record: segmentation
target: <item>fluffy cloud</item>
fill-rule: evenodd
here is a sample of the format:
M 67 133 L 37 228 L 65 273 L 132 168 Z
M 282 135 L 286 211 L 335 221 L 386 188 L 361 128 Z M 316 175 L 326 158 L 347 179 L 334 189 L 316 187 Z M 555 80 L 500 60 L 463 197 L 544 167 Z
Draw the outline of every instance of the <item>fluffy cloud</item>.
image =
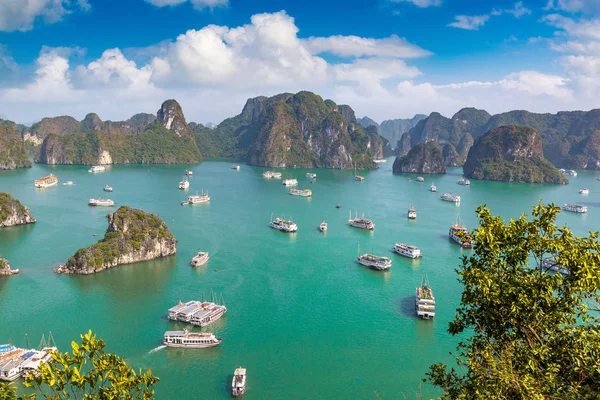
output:
M 42 20 L 46 23 L 54 23 L 61 20 L 66 15 L 77 10 L 89 10 L 90 6 L 87 0 L 80 0 L 76 1 L 66 0 L 0 0 L 0 31 L 10 32 L 11 31 L 24 31 L 31 30 L 37 20 Z
M 432 54 L 428 51 L 423 49 L 409 42 L 404 38 L 393 35 L 387 38 L 379 39 L 354 36 L 348 36 L 337 35 L 326 37 L 312 37 L 306 40 L 307 47 L 313 54 L 328 53 L 340 56 L 356 56 L 354 57 L 369 56 L 406 58 L 423 57 Z
M 179 5 L 188 1 L 197 9 L 202 9 L 207 7 L 212 8 L 220 6 L 228 6 L 228 0 L 145 0 L 148 2 L 158 7 L 171 6 Z
M 489 20 L 490 16 L 488 15 L 469 16 L 463 15 L 457 15 L 454 22 L 448 24 L 448 26 L 461 29 L 468 30 L 478 30 L 482 26 Z
M 549 10 L 553 9 L 572 13 L 585 12 L 597 12 L 600 8 L 600 0 L 549 0 L 544 10 Z
M 421 8 L 426 8 L 432 6 L 439 6 L 442 2 L 442 0 L 391 0 L 389 1 L 397 3 L 406 2 L 411 3 Z

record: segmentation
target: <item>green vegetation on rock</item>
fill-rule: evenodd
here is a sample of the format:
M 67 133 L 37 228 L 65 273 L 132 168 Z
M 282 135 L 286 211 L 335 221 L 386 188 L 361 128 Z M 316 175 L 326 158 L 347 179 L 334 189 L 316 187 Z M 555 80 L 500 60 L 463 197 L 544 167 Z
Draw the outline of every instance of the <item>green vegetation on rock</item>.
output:
M 447 173 L 442 150 L 439 144 L 433 141 L 425 143 L 420 143 L 410 150 L 408 154 L 402 157 L 396 157 L 393 166 L 393 173 L 412 173 L 435 174 L 442 174 Z
M 7 123 L 0 124 L 0 170 L 20 168 L 30 168 L 32 165 L 28 157 L 24 142 L 16 128 L 16 123 L 8 124 L 12 121 L 7 121 L 1 120 Z
M 496 128 L 477 138 L 471 148 L 463 169 L 465 176 L 474 179 L 514 182 L 539 183 L 568 183 L 567 179 L 548 161 L 543 157 L 542 140 L 538 132 L 534 129 L 513 125 Z
M 0 192 L 0 227 L 5 227 L 24 224 L 33 223 L 37 221 L 31 214 L 27 207 L 23 206 L 21 202 L 13 197 L 8 193 L 4 192 Z

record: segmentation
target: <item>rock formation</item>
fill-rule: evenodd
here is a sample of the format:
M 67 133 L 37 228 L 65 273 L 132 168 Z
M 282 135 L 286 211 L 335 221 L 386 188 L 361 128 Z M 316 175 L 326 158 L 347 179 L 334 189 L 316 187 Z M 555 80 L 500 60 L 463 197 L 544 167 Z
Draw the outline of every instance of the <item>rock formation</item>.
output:
M 8 125 L 0 125 L 0 170 L 11 170 L 17 168 L 30 168 L 32 164 L 27 155 L 24 142 L 16 128 L 16 123 L 14 128 Z
M 464 160 L 452 144 L 449 143 L 443 146 L 443 153 L 444 161 L 445 165 L 449 167 L 459 167 L 464 164 Z
M 20 201 L 14 198 L 8 193 L 4 192 L 0 192 L 0 228 L 26 224 L 35 223 L 36 219 L 31 214 L 29 209 L 22 205 Z
M 405 157 L 396 157 L 393 166 L 393 173 L 411 173 L 434 174 L 442 174 L 446 173 L 446 169 L 443 154 L 440 145 L 433 141 L 417 144 Z
M 4 259 L 1 255 L 0 257 L 0 276 L 7 276 L 14 275 L 19 273 L 19 269 L 11 269 L 8 260 Z

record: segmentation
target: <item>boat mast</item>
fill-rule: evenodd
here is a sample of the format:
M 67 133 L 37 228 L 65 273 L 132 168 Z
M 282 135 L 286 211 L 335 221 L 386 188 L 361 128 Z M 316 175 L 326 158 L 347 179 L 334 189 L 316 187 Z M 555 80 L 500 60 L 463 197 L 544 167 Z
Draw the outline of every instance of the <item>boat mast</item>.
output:
M 49 331 L 48 340 L 48 347 L 57 347 L 51 331 Z
M 39 345 L 38 350 L 42 350 L 43 348 L 48 347 L 47 343 L 46 342 L 44 334 L 42 334 L 42 337 Z

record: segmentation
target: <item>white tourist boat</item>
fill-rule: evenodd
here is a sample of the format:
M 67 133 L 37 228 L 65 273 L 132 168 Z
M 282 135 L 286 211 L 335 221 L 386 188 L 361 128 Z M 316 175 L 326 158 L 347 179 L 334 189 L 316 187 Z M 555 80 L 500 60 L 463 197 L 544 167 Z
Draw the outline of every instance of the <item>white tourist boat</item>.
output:
M 385 159 L 374 159 L 373 161 L 376 163 L 385 163 L 388 161 Z
M 469 180 L 464 178 L 464 177 L 460 179 L 457 182 L 457 184 L 465 186 L 469 186 L 471 184 Z
M 564 266 L 558 263 L 558 261 L 553 257 L 548 257 L 550 258 L 543 259 L 541 264 L 542 268 L 546 270 L 546 271 L 550 270 L 554 272 L 559 273 L 564 276 L 569 275 L 570 271 Z
M 193 175 L 193 171 L 191 170 L 185 170 L 185 175 L 187 176 L 191 176 Z
M 266 171 L 261 175 L 265 178 L 270 179 L 280 179 L 282 176 L 283 175 L 279 172 L 271 171 Z
M 96 198 L 91 198 L 88 203 L 88 205 L 93 206 L 101 206 L 110 207 L 115 205 L 114 201 L 110 199 Z
M 51 361 L 52 357 L 52 352 L 58 349 L 55 347 L 47 347 L 40 350 L 34 352 L 34 354 L 21 364 L 19 368 L 21 376 L 25 377 L 32 373 L 35 376 L 39 376 L 40 372 L 38 371 L 40 366 L 42 362 L 47 363 Z
M 20 366 L 25 362 L 32 356 L 33 356 L 34 350 L 22 349 L 15 347 L 8 353 L 3 356 L 0 360 L 0 381 L 5 381 L 10 382 L 15 380 L 21 376 L 21 371 Z
M 95 173 L 99 172 L 103 172 L 105 171 L 105 167 L 101 165 L 97 166 L 92 166 L 88 171 L 88 172 Z
M 580 189 L 579 192 L 580 194 L 587 195 L 589 194 L 589 189 L 587 188 L 582 188 L 584 189 Z
M 297 179 L 284 179 L 282 182 L 283 185 L 286 186 L 294 186 L 298 185 L 298 183 Z
M 465 226 L 461 224 L 458 221 L 450 227 L 449 232 L 449 237 L 454 241 L 460 245 L 464 248 L 471 248 L 473 244 L 473 240 L 470 234 Z
M 304 175 L 308 178 L 311 179 L 315 179 L 317 178 L 317 174 L 316 173 L 308 172 Z
M 420 176 L 416 178 L 416 181 L 419 182 L 424 182 L 424 178 L 421 176 Z
M 246 389 L 246 383 L 247 379 L 246 374 L 246 369 L 241 367 L 235 369 L 234 374 L 232 381 L 232 396 L 237 397 L 241 396 L 245 393 Z
M 58 183 L 58 179 L 55 175 L 51 174 L 50 175 L 37 179 L 34 182 L 34 186 L 37 188 L 45 188 L 53 186 L 56 186 Z
M 113 188 L 111 186 L 107 185 L 106 185 L 103 190 L 107 192 L 112 192 L 113 190 Z
M 326 221 L 322 221 L 322 222 L 319 226 L 319 230 L 322 232 L 326 232 L 328 228 L 328 225 Z
M 362 218 L 358 218 L 357 216 L 357 212 L 355 210 L 355 216 L 353 219 L 350 210 L 350 214 L 348 222 L 350 226 L 361 229 L 368 230 L 374 230 L 375 226 L 374 224 L 371 220 L 367 219 L 364 218 L 364 212 Z
M 357 171 L 355 166 L 354 176 L 355 174 L 354 179 L 356 181 L 361 181 L 361 182 L 365 180 L 365 178 L 364 177 L 357 174 Z
M 417 218 L 417 214 L 416 210 L 412 204 L 409 208 L 407 215 L 408 219 L 415 219 Z
M 433 182 L 430 187 L 430 191 L 433 192 L 437 192 L 437 188 Z
M 309 189 L 296 189 L 292 188 L 288 190 L 288 193 L 291 195 L 305 197 L 311 197 L 312 195 L 312 191 Z
M 188 189 L 190 185 L 188 180 L 186 179 L 182 180 L 184 181 L 180 181 L 179 185 L 179 189 L 184 190 Z
M 588 206 L 576 204 L 564 204 L 562 208 L 565 211 L 573 212 L 578 213 L 587 213 L 588 210 L 587 207 Z
M 209 202 L 210 200 L 208 193 L 201 192 L 203 193 L 199 195 L 198 194 L 194 195 L 188 196 L 188 200 L 181 202 L 181 205 L 189 205 L 204 204 Z
M 402 256 L 414 259 L 419 258 L 423 257 L 422 256 L 420 249 L 414 246 L 409 245 L 402 243 L 396 243 L 394 246 L 393 251 L 398 254 Z
M 388 270 L 391 268 L 392 262 L 391 258 L 377 256 L 367 253 L 357 256 L 357 259 L 360 264 L 376 270 Z
M 434 318 L 435 314 L 435 298 L 432 289 L 429 284 L 426 274 L 424 273 L 421 284 L 420 286 L 416 288 L 415 303 L 415 309 L 417 316 L 421 318 L 426 319 Z
M 217 299 L 217 295 L 211 291 L 211 301 L 200 301 L 194 300 L 184 303 L 180 301 L 176 306 L 172 307 L 168 310 L 168 319 L 178 321 L 202 327 L 208 326 L 218 320 L 226 313 L 227 309 L 223 304 L 223 298 Z
M 231 169 L 236 170 L 240 170 L 240 165 L 233 164 L 235 165 L 232 165 Z
M 73 181 L 69 181 L 71 180 L 68 181 L 62 184 L 68 186 L 69 186 L 73 185 Z
M 296 224 L 291 220 L 286 220 L 279 217 L 275 218 L 275 219 L 271 218 L 269 225 L 271 228 L 290 233 L 296 232 L 298 228 Z
M 193 257 L 190 264 L 195 267 L 195 266 L 199 266 L 205 264 L 209 259 L 209 254 L 210 253 L 206 252 L 199 251 L 196 256 Z
M 207 348 L 216 346 L 222 343 L 222 339 L 215 337 L 214 333 L 204 332 L 189 332 L 186 328 L 182 331 L 167 331 L 164 335 L 163 344 L 168 347 L 183 348 Z
M 450 202 L 459 203 L 460 203 L 461 199 L 462 198 L 458 195 L 448 193 L 444 193 L 441 197 L 440 195 L 441 200 Z
M 574 170 L 568 170 L 566 173 L 568 176 L 577 177 L 577 172 Z

